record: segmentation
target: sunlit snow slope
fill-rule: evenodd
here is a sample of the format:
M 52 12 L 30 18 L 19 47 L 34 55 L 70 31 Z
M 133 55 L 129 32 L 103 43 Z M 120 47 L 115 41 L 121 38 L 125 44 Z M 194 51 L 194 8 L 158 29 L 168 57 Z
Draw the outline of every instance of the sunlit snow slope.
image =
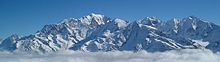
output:
M 187 17 L 182 19 L 175 18 L 168 21 L 162 21 L 155 17 L 147 17 L 141 20 L 135 21 L 136 22 L 131 22 L 116 18 L 117 19 L 112 19 L 109 17 L 99 14 L 95 14 L 93 13 L 78 19 L 73 18 L 65 19 L 61 22 L 56 24 L 45 25 L 42 29 L 31 35 L 27 36 L 21 37 L 17 35 L 13 35 L 3 40 L 0 46 L 0 50 L 4 51 L 8 51 L 16 53 L 39 53 L 41 54 L 66 50 L 81 51 L 91 52 L 104 51 L 104 52 L 109 51 L 132 51 L 136 52 L 141 50 L 145 50 L 149 52 L 164 51 L 170 50 L 191 49 L 209 49 L 214 52 L 220 51 L 220 26 L 214 24 L 210 22 L 203 21 L 202 19 L 192 16 Z

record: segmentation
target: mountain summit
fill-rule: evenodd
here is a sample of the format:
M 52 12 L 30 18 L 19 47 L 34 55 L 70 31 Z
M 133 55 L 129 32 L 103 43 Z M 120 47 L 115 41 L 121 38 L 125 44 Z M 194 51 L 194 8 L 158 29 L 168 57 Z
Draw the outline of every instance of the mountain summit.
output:
M 21 37 L 17 35 L 13 35 L 3 40 L 0 46 L 0 50 L 13 52 L 20 53 L 18 52 L 35 53 L 41 54 L 60 51 L 67 50 L 84 51 L 88 52 L 107 51 L 134 51 L 145 50 L 150 52 L 165 51 L 169 50 L 190 49 L 209 49 L 214 52 L 220 51 L 220 26 L 214 24 L 209 22 L 205 22 L 202 20 L 194 16 L 190 16 L 182 19 L 175 18 L 168 21 L 162 21 L 155 17 L 147 17 L 142 20 L 138 21 L 131 22 L 120 19 L 112 19 L 103 15 L 93 13 L 78 19 L 73 18 L 65 19 L 61 22 L 56 24 L 45 25 L 42 29 L 31 35 L 27 36 Z

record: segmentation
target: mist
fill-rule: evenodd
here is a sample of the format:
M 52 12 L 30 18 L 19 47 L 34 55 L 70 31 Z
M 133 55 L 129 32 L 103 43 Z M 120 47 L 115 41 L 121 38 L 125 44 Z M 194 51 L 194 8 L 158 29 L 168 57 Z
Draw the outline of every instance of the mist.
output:
M 0 55 L 0 62 L 219 62 L 220 60 L 220 53 L 212 53 L 212 52 L 208 50 L 194 49 L 186 49 L 182 50 L 174 50 L 163 52 L 156 52 L 152 53 L 144 51 L 140 51 L 135 53 L 133 52 L 127 51 L 123 51 L 105 52 L 90 52 L 72 51 L 65 51 L 52 54 L 44 55 L 25 55 L 13 54 L 6 52 L 1 52 Z

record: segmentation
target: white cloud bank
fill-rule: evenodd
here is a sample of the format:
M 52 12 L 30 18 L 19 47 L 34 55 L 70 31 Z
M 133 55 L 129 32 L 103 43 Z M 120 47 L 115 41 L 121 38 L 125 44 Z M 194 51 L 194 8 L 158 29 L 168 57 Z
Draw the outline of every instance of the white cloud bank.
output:
M 159 52 L 151 53 L 143 51 L 135 53 L 126 51 L 120 52 L 75 52 L 67 51 L 69 52 L 64 52 L 57 54 L 50 55 L 38 56 L 16 55 L 11 54 L 3 53 L 0 54 L 0 62 L 220 62 L 220 53 L 211 53 L 213 52 L 206 50 L 190 49 L 187 49 L 183 50 L 175 51 Z

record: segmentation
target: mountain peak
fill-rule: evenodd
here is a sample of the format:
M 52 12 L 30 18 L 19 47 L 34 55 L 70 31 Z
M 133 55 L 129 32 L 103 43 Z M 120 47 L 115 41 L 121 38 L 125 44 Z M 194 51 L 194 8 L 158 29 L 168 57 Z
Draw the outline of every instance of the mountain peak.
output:
M 199 19 L 195 16 L 189 16 L 186 18 L 191 19 Z
M 116 18 L 115 20 L 114 18 L 115 25 L 116 23 L 119 28 L 123 28 L 127 26 L 128 23 L 126 23 L 128 22 L 121 19 Z
M 185 18 L 184 17 L 184 21 L 193 23 L 201 21 L 201 19 L 195 16 L 189 16 Z M 204 22 L 203 20 L 202 22 Z
M 109 18 L 101 14 L 93 13 L 90 14 L 81 18 L 80 19 L 83 24 L 87 24 L 88 25 L 93 24 L 97 25 L 95 24 L 100 25 L 104 24 L 110 20 L 108 20 Z
M 145 19 L 149 20 L 156 21 L 158 18 L 154 16 L 150 16 L 145 18 Z
M 161 22 L 158 18 L 154 17 L 148 17 L 144 18 L 141 22 L 141 23 L 146 25 L 155 26 Z
M 174 18 L 169 21 L 161 21 L 155 17 L 147 17 L 139 21 L 131 22 L 116 18 L 117 19 L 111 19 L 101 14 L 93 13 L 78 19 L 64 19 L 62 23 L 45 25 L 42 30 L 30 36 L 21 37 L 21 38 L 17 35 L 13 35 L 2 41 L 0 45 L 0 49 L 5 50 L 13 51 L 32 52 L 43 53 L 54 52 L 64 50 L 87 50 L 91 52 L 96 51 L 110 51 L 117 50 L 121 51 L 126 50 L 134 51 L 138 50 L 155 51 L 163 51 L 177 49 L 195 49 L 201 47 L 197 43 L 196 46 L 192 40 L 196 40 L 201 39 L 205 41 L 210 42 L 208 46 L 202 47 L 209 49 L 213 51 L 220 51 L 218 46 L 220 46 L 219 41 L 219 36 L 218 32 L 220 31 L 220 27 L 216 25 L 216 26 L 211 25 L 208 23 L 202 22 L 202 20 L 194 16 L 190 16 L 183 19 Z
M 98 13 L 92 13 L 87 16 L 85 17 L 90 17 L 94 18 L 94 17 L 98 18 L 102 18 L 106 16 Z
M 20 36 L 16 34 L 14 34 L 9 37 L 14 40 L 21 38 L 20 37 Z

